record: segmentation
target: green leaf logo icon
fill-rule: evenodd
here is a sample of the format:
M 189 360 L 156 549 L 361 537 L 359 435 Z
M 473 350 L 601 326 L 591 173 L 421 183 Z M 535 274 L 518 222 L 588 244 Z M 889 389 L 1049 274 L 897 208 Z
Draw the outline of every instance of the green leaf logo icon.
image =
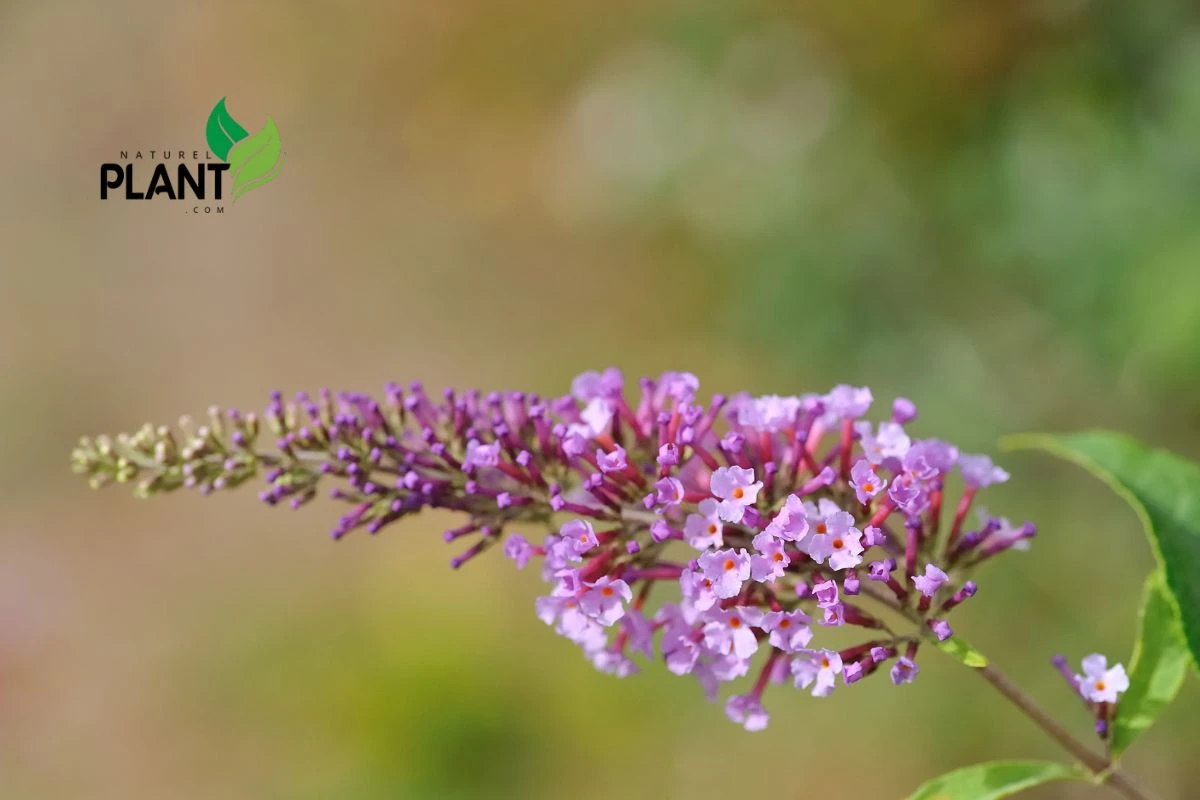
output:
M 233 145 L 248 136 L 248 132 L 235 120 L 230 116 L 226 108 L 226 98 L 222 98 L 214 107 L 208 118 L 206 129 L 206 136 L 210 151 L 219 158 L 227 161 L 229 152 Z
M 277 175 L 282 162 L 281 153 L 281 143 L 277 129 L 273 121 L 268 117 L 265 125 L 260 131 L 237 142 L 227 153 L 233 179 L 232 194 L 235 201 L 247 192 L 271 181 Z

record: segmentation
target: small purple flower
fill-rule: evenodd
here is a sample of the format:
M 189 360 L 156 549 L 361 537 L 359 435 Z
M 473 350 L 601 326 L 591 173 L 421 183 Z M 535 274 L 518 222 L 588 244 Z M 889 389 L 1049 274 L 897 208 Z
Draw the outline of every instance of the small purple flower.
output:
M 1119 663 L 1109 669 L 1106 657 L 1097 653 L 1085 657 L 1082 662 L 1083 675 L 1076 675 L 1077 686 L 1086 699 L 1093 702 L 1116 703 L 1120 694 L 1128 689 L 1129 681 L 1123 665 Z
M 843 577 L 843 590 L 846 595 L 855 595 L 859 594 L 861 587 L 861 581 L 856 571 L 852 570 Z
M 608 368 L 601 373 L 596 371 L 588 371 L 580 374 L 572 382 L 571 390 L 573 395 L 581 401 L 588 402 L 599 397 L 610 397 L 620 393 L 624 384 L 622 373 L 617 368 Z
M 905 656 L 901 656 L 892 667 L 890 671 L 890 676 L 893 683 L 897 685 L 912 683 L 919 672 L 919 668 L 913 660 Z
M 659 390 L 679 403 L 690 403 L 694 398 L 699 388 L 699 380 L 693 373 L 668 371 L 662 374 L 659 381 Z
M 952 636 L 953 632 L 951 626 L 943 619 L 931 619 L 927 621 L 927 625 L 939 641 L 944 641 Z
M 739 425 L 759 431 L 775 432 L 795 424 L 800 408 L 800 399 L 795 397 L 783 397 L 775 395 L 768 395 L 757 398 L 747 398 L 737 407 L 737 420 Z
M 802 651 L 792 662 L 791 669 L 796 687 L 804 689 L 812 686 L 812 696 L 828 696 L 836 686 L 836 676 L 843 671 L 842 659 L 837 651 L 823 650 Z
M 559 634 L 575 641 L 583 637 L 594 623 L 581 611 L 577 602 L 573 598 L 551 597 L 538 597 L 535 603 L 538 618 L 548 625 L 553 625 Z
M 705 576 L 703 572 L 690 569 L 685 569 L 680 577 L 681 594 L 684 601 L 697 611 L 702 612 L 712 607 L 719 599 L 715 591 L 714 581 Z
M 983 488 L 993 484 L 1002 483 L 1008 480 L 1009 474 L 1001 468 L 994 465 L 991 459 L 985 455 L 959 454 L 957 463 L 961 471 L 964 481 L 968 487 L 975 489 Z
M 545 553 L 544 572 L 552 577 L 559 570 L 565 568 L 571 560 L 577 562 L 582 559 L 576 553 L 573 547 L 561 537 L 555 534 L 548 534 L 542 547 Z
M 552 573 L 555 583 L 551 594 L 556 597 L 576 598 L 583 592 L 585 587 L 579 569 L 565 568 Z
M 861 459 L 852 467 L 850 484 L 855 490 L 857 498 L 860 503 L 866 504 L 886 487 L 887 481 L 880 478 L 866 459 Z
M 587 449 L 587 444 L 590 437 L 591 431 L 584 426 L 580 425 L 570 425 L 562 436 L 562 444 L 563 452 L 569 457 L 576 457 L 582 455 Z
M 758 650 L 758 642 L 753 630 L 754 626 L 761 624 L 763 617 L 761 610 L 740 606 L 726 611 L 715 612 L 710 621 L 704 625 L 704 643 L 707 648 L 722 655 L 731 655 L 743 660 L 748 659 Z
M 726 682 L 734 680 L 747 674 L 749 670 L 750 659 L 741 659 L 734 655 L 713 657 L 707 665 L 712 676 L 719 682 Z M 715 693 L 710 699 L 715 699 Z
M 756 581 L 770 583 L 783 576 L 791 562 L 784 550 L 783 542 L 763 532 L 754 538 L 754 545 L 759 552 L 751 556 L 751 577 Z
M 727 521 L 736 523 L 741 522 L 747 507 L 754 504 L 763 485 L 761 481 L 755 482 L 753 470 L 734 466 L 717 469 L 710 478 L 710 485 L 713 495 L 719 499 L 718 512 L 721 518 Z
M 591 524 L 585 520 L 573 519 L 563 524 L 559 533 L 570 552 L 575 556 L 581 556 L 596 547 L 599 543 Z
M 702 637 L 692 626 L 683 608 L 674 604 L 667 604 L 656 614 L 656 622 L 663 626 L 661 649 L 669 670 L 676 675 L 689 674 L 696 664 L 701 652 L 699 641 Z
M 741 590 L 744 582 L 750 578 L 751 568 L 751 558 L 745 549 L 739 550 L 727 549 L 706 552 L 699 557 L 699 564 L 705 578 L 711 581 L 713 591 L 718 598 L 728 598 L 736 596 Z
M 816 597 L 818 607 L 823 608 L 830 608 L 839 603 L 839 596 L 838 587 L 835 581 L 831 580 L 827 580 L 817 584 L 813 588 L 813 593 Z
M 504 555 L 515 562 L 518 569 L 523 569 L 526 565 L 534 553 L 534 549 L 526 539 L 519 534 L 510 534 L 506 541 L 504 548 Z
M 809 506 L 807 510 L 810 520 L 810 534 L 800 545 L 800 549 L 818 563 L 823 563 L 834 552 L 833 541 L 846 535 L 853 527 L 854 519 L 852 515 L 844 511 L 832 501 L 823 497 L 815 508 Z
M 924 575 L 917 575 L 912 578 L 913 583 L 917 590 L 926 597 L 932 598 L 947 581 L 948 577 L 946 573 L 935 565 L 931 563 L 926 565 Z
M 798 610 L 790 612 L 778 611 L 770 612 L 763 617 L 761 628 L 769 633 L 769 644 L 778 649 L 788 653 L 793 653 L 806 648 L 813 636 L 811 629 L 808 624 L 810 620 L 803 612 Z
M 600 469 L 604 474 L 623 471 L 627 468 L 628 464 L 626 456 L 626 451 L 619 444 L 610 452 L 606 452 L 600 448 L 596 452 L 596 459 Z
M 500 449 L 500 442 L 495 442 L 488 444 L 482 444 L 477 440 L 472 439 L 467 444 L 465 457 L 463 461 L 463 469 L 468 472 L 477 467 L 494 467 L 499 463 Z
M 786 541 L 798 542 L 803 540 L 809 533 L 809 525 L 807 513 L 803 501 L 793 494 L 787 496 L 783 507 L 768 525 L 767 530 L 770 534 Z
M 660 467 L 673 467 L 679 465 L 680 457 L 679 448 L 674 442 L 669 442 L 660 446 L 656 462 Z
M 610 402 L 606 399 L 597 397 L 591 400 L 579 415 L 585 427 L 581 433 L 586 436 L 596 436 L 606 432 L 611 424 L 613 416 L 613 410 Z
M 723 543 L 722 535 L 723 525 L 717 510 L 717 501 L 711 498 L 707 498 L 698 504 L 698 514 L 690 514 L 686 519 L 684 527 L 684 534 L 689 544 L 696 549 L 704 550 L 713 547 L 720 547 Z
M 851 527 L 844 532 L 838 535 L 831 536 L 829 540 L 829 551 L 828 564 L 831 569 L 839 571 L 849 569 L 861 564 L 864 549 L 860 542 L 862 534 L 855 528 Z
M 732 695 L 727 701 L 725 707 L 725 713 L 730 720 L 743 726 L 746 731 L 754 732 L 763 730 L 767 727 L 769 720 L 769 715 L 761 704 L 759 698 L 752 694 Z
M 653 644 L 654 626 L 640 611 L 634 608 L 628 608 L 621 621 L 623 628 L 628 637 L 628 643 L 631 650 L 643 653 L 648 659 L 653 657 Z
M 825 626 L 840 626 L 845 624 L 845 607 L 841 601 L 822 607 L 823 616 L 820 623 Z
M 691 673 L 698 661 L 701 651 L 699 644 L 689 637 L 680 635 L 676 636 L 663 635 L 662 650 L 668 670 L 676 675 L 683 675 Z
M 745 443 L 745 436 L 737 431 L 729 431 L 720 439 L 719 446 L 722 451 L 733 454 L 741 453 Z
M 590 653 L 590 658 L 596 669 L 602 673 L 612 675 L 619 678 L 624 678 L 636 674 L 640 671 L 637 664 L 621 653 L 607 648 L 601 648 Z
M 936 439 L 927 439 L 914 442 L 903 460 L 904 470 L 919 480 L 930 480 L 938 475 L 948 473 L 958 460 L 958 449 L 947 443 Z
M 1027 522 L 1020 526 L 1015 526 L 1006 518 L 993 518 L 988 515 L 985 509 L 980 509 L 980 515 L 985 521 L 985 530 L 991 531 L 979 546 L 984 552 L 996 552 L 1011 548 L 1020 551 L 1028 550 L 1031 545 L 1030 540 L 1036 533 L 1036 526 Z
M 659 543 L 669 540 L 673 534 L 673 530 L 665 520 L 661 519 L 656 519 L 650 526 L 650 532 L 652 541 Z
M 873 395 L 868 387 L 855 387 L 843 384 L 837 386 L 824 397 L 824 404 L 826 411 L 826 416 L 831 423 L 843 420 L 853 420 L 862 417 L 869 409 L 873 401 Z
M 862 542 L 865 547 L 881 546 L 885 544 L 887 539 L 880 528 L 872 526 L 864 527 Z
M 869 422 L 858 422 L 855 427 L 865 458 L 873 465 L 879 465 L 890 459 L 903 459 L 907 454 L 911 446 L 911 442 L 902 425 L 895 422 L 883 422 L 879 424 L 877 432 L 873 432 Z
M 907 398 L 899 397 L 894 400 L 892 410 L 892 418 L 894 422 L 903 425 L 917 418 L 917 409 L 914 403 Z
M 671 477 L 664 477 L 655 482 L 654 486 L 655 492 L 647 498 L 648 506 L 652 507 L 656 506 L 660 511 L 681 504 L 685 496 L 685 491 L 683 485 L 678 479 Z
M 625 581 L 604 576 L 594 582 L 586 584 L 589 588 L 580 599 L 580 607 L 585 614 L 606 627 L 611 626 L 624 615 L 625 611 L 622 601 L 629 603 L 632 599 L 632 592 Z
M 921 481 L 914 479 L 910 474 L 904 474 L 892 482 L 887 494 L 899 508 L 911 516 L 915 516 L 923 511 L 927 505 L 928 499 Z

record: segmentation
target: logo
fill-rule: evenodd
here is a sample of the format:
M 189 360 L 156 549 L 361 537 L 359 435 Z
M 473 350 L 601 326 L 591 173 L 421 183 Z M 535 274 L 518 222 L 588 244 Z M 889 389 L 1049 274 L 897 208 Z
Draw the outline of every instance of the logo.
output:
M 224 205 L 212 205 L 208 201 L 238 200 L 252 190 L 270 183 L 278 175 L 284 159 L 279 132 L 270 116 L 260 130 L 252 134 L 228 112 L 225 98 L 220 99 L 209 114 L 205 130 L 208 149 L 204 151 L 182 149 L 120 150 L 120 158 L 124 163 L 111 162 L 102 164 L 100 170 L 100 199 L 152 200 L 156 199 L 206 201 L 205 205 L 193 204 L 189 211 L 198 214 L 224 213 Z M 144 177 L 149 169 L 149 180 Z
M 269 116 L 261 130 L 251 136 L 226 110 L 226 98 L 222 98 L 214 107 L 208 118 L 206 134 L 210 152 L 228 164 L 232 173 L 232 196 L 235 201 L 247 192 L 270 182 L 276 177 L 282 164 L 280 136 L 273 121 Z

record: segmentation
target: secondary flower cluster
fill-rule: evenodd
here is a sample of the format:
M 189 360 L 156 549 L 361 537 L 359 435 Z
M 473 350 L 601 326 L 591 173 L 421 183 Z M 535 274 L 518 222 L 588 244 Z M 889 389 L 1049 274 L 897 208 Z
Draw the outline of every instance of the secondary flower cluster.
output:
M 1072 673 L 1064 656 L 1055 656 L 1053 663 L 1076 693 L 1080 696 L 1094 716 L 1096 733 L 1104 740 L 1108 737 L 1110 721 L 1119 696 L 1129 688 L 1129 680 L 1123 665 L 1119 663 L 1109 667 L 1105 655 L 1094 653 L 1082 659 L 1083 674 Z
M 946 614 L 977 591 L 969 570 L 1002 551 L 1025 547 L 1035 528 L 982 514 L 979 526 L 966 529 L 975 493 L 1009 477 L 985 456 L 963 454 L 943 440 L 912 438 L 906 428 L 918 415 L 913 403 L 899 398 L 880 422 L 865 419 L 874 402 L 870 390 L 842 385 L 825 394 L 714 397 L 700 401 L 696 376 L 670 371 L 628 393 L 620 371 L 580 374 L 565 397 L 548 398 L 522 393 L 445 392 L 431 397 L 420 384 L 387 386 L 381 401 L 358 393 L 300 395 L 287 402 L 277 392 L 262 415 L 213 408 L 205 425 L 182 419 L 179 432 L 147 426 L 135 434 L 82 440 L 74 462 L 95 486 L 132 481 L 143 496 L 189 487 L 208 493 L 233 488 L 262 473 L 267 481 L 261 500 L 298 508 L 314 498 L 321 480 L 339 480 L 330 496 L 350 506 L 332 531 L 335 540 L 359 529 L 372 534 L 425 507 L 461 511 L 464 524 L 445 532 L 446 542 L 470 542 L 450 562 L 456 568 L 496 545 L 520 568 L 537 559 L 548 591 L 535 602 L 538 617 L 579 646 L 598 669 L 622 677 L 638 670 L 633 654 L 662 659 L 673 674 L 694 676 L 712 700 L 721 684 L 758 671 L 749 691 L 728 697 L 725 713 L 750 731 L 767 726 L 762 697 L 768 684 L 790 682 L 820 697 L 884 669 L 895 684 L 910 683 L 920 672 L 915 657 L 922 641 L 944 641 L 953 635 Z M 841 647 L 813 645 L 817 627 L 860 631 L 859 642 Z M 914 625 L 899 634 L 871 610 L 884 607 Z M 957 504 L 946 498 L 948 480 L 963 484 Z M 274 449 L 259 443 L 269 431 Z M 531 527 L 551 532 L 532 538 Z

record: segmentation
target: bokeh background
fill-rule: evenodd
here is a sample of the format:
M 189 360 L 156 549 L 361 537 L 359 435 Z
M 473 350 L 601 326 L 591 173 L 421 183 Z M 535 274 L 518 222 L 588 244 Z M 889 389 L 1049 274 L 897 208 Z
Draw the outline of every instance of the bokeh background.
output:
M 998 435 L 1030 429 L 1119 428 L 1194 457 L 1200 454 L 1200 14 L 1185 1 L 1013 0 L 1006 2 L 723 1 L 102 3 L 11 0 L 0 7 L 0 253 L 0 796 L 7 798 L 702 798 L 740 795 L 898 797 L 932 774 L 989 757 L 1059 757 L 1055 746 L 966 670 L 931 655 L 915 685 L 898 690 L 876 679 L 824 701 L 772 689 L 769 732 L 748 736 L 702 700 L 698 687 L 657 667 L 624 682 L 600 675 L 532 615 L 538 577 L 491 557 L 451 574 L 435 517 L 333 544 L 325 533 L 339 510 L 321 502 L 299 514 L 259 506 L 252 493 L 137 501 L 119 490 L 91 494 L 67 466 L 76 437 L 204 412 L 209 403 L 261 407 L 270 389 L 379 388 L 388 379 L 561 393 L 578 370 L 615 364 L 631 375 L 693 370 L 709 390 L 794 393 L 851 381 L 915 399 L 924 413 L 918 431 L 993 454 Z M 1129 655 L 1140 584 L 1152 561 L 1133 514 L 1096 482 L 1043 456 L 1004 455 L 1013 482 L 990 493 L 989 508 L 1040 524 L 1034 549 L 991 564 L 956 627 L 1084 736 L 1088 720 L 1048 664 L 1052 653 Z M 232 114 L 254 131 L 273 116 L 288 156 L 279 178 L 218 216 L 194 217 L 180 203 L 98 200 L 98 167 L 123 149 L 202 148 L 207 111 L 226 94 Z M 1126 760 L 1162 797 L 1191 797 L 1199 780 L 1200 695 L 1195 680 Z M 1099 797 L 1088 788 L 1057 787 L 1030 797 Z

